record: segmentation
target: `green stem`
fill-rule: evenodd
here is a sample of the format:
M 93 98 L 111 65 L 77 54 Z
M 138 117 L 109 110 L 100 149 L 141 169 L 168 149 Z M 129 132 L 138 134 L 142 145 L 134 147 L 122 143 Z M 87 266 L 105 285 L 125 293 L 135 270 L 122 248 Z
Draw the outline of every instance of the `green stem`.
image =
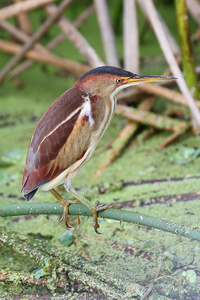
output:
M 183 70 L 187 84 L 193 97 L 197 99 L 198 99 L 199 95 L 198 84 L 197 76 L 195 72 L 195 66 L 193 53 L 191 43 L 189 25 L 187 8 L 186 1 L 184 0 L 176 0 L 175 3 L 177 19 L 179 35 L 180 37 L 180 41 L 182 56 Z
M 108 209 L 98 213 L 99 217 L 117 220 L 126 222 L 135 223 L 141 225 L 158 229 L 189 238 L 200 241 L 200 231 L 196 229 L 192 229 L 184 225 L 180 225 L 169 221 L 154 217 L 144 215 L 139 213 L 133 212 L 117 209 Z M 63 214 L 63 208 L 60 204 L 56 203 L 34 203 L 30 204 L 26 204 L 6 205 L 0 205 L 0 216 L 3 217 L 24 215 L 43 214 Z M 81 204 L 73 204 L 69 206 L 69 215 L 79 215 L 92 216 L 91 212 L 88 208 Z

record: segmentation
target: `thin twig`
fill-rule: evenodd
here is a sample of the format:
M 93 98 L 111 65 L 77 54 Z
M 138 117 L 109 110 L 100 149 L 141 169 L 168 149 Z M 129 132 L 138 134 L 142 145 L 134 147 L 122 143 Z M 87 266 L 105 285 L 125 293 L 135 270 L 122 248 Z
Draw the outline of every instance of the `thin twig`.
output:
M 163 262 L 161 259 L 160 262 L 158 270 L 154 278 L 152 283 L 147 290 L 141 299 L 142 300 L 148 299 L 147 298 L 151 293 L 155 284 L 156 284 L 156 281 L 160 273 L 163 263 Z

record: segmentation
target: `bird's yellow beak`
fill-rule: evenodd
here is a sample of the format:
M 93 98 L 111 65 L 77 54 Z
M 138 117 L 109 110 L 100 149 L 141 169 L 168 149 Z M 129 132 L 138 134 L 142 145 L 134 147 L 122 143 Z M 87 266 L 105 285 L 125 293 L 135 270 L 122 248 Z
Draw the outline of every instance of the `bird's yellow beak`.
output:
M 170 80 L 177 79 L 174 77 L 170 76 L 166 76 L 150 75 L 141 75 L 135 74 L 132 76 L 127 78 L 122 82 L 125 84 L 135 85 L 143 82 L 152 82 L 157 81 Z

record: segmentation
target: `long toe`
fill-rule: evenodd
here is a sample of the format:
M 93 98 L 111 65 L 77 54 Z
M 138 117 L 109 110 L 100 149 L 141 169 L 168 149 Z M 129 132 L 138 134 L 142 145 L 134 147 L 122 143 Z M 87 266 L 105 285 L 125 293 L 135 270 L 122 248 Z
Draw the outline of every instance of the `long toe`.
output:
M 98 221 L 98 212 L 108 209 L 113 208 L 118 208 L 113 204 L 100 204 L 98 200 L 94 205 L 93 210 L 92 208 L 93 218 L 93 226 L 96 233 L 100 234 L 97 229 L 100 227 Z

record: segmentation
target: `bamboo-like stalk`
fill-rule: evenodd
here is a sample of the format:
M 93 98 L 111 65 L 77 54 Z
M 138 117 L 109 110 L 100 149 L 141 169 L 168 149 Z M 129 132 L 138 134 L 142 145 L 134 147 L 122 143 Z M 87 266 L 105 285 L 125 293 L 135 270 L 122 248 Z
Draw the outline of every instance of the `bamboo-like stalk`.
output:
M 26 52 L 25 57 L 44 63 L 49 63 L 53 65 L 57 66 L 66 70 L 73 74 L 75 75 L 73 76 L 79 77 L 90 70 L 90 67 L 86 65 L 62 58 L 52 55 L 44 55 L 34 50 L 30 50 Z M 6 52 L 14 54 L 20 52 L 22 47 L 19 44 L 2 40 L 0 38 L 0 49 Z
M 124 0 L 123 3 L 123 31 L 124 53 L 124 69 L 130 70 L 134 73 L 139 73 L 139 47 L 138 26 L 136 9 L 136 5 L 135 0 Z
M 178 78 L 177 83 L 180 89 L 184 95 L 187 101 L 188 105 L 190 109 L 192 122 L 193 126 L 193 129 L 195 133 L 199 133 L 200 131 L 200 113 L 193 98 L 192 97 L 183 77 L 183 76 L 178 65 L 170 47 L 169 42 L 166 35 L 161 23 L 158 15 L 152 0 L 140 0 L 138 2 L 149 19 L 151 23 L 160 45 L 167 61 L 171 69 L 174 76 Z
M 173 119 L 169 117 L 165 116 L 158 115 L 151 112 L 140 111 L 132 107 L 130 107 L 123 105 L 117 105 L 116 108 L 116 113 L 125 117 L 129 119 L 149 126 L 149 125 L 156 128 L 161 129 L 167 130 L 175 132 L 182 129 L 183 128 L 188 128 L 190 125 L 186 122 Z
M 200 241 L 200 231 L 196 229 L 192 229 L 186 226 L 158 218 L 144 215 L 139 213 L 122 210 L 116 209 L 108 209 L 98 213 L 99 217 L 112 219 L 127 222 L 135 223 L 140 225 L 158 229 L 175 234 L 196 240 Z M 0 216 L 3 217 L 12 216 L 27 215 L 42 214 L 49 215 L 54 214 L 59 214 L 59 215 L 63 213 L 63 208 L 60 204 L 56 203 L 25 203 L 27 204 L 4 205 L 0 205 Z M 73 204 L 69 206 L 69 215 L 77 215 L 92 216 L 92 212 L 85 206 L 81 204 Z
M 35 9 L 35 8 L 43 6 L 56 1 L 58 0 L 26 0 L 26 1 L 18 3 L 13 4 L 1 9 L 0 12 L 0 21 L 8 18 L 13 17 L 19 14 L 20 13 Z
M 99 26 L 101 34 L 102 41 L 107 65 L 109 65 L 119 67 L 120 65 L 116 48 L 114 33 L 112 27 L 110 18 L 107 4 L 106 0 L 94 0 L 95 4 Z
M 191 93 L 194 98 L 198 98 L 199 96 L 198 83 L 195 68 L 194 58 L 191 44 L 189 26 L 188 16 L 186 2 L 185 0 L 175 0 L 176 13 L 180 40 L 182 56 L 182 63 L 184 75 L 189 89 Z
M 24 44 L 19 52 L 13 57 L 11 59 L 5 67 L 1 70 L 0 75 L 0 82 L 1 84 L 9 71 L 14 67 L 17 62 L 21 60 L 28 50 L 32 48 L 35 43 L 40 39 L 51 26 L 61 15 L 66 8 L 72 1 L 73 0 L 63 0 L 63 1 L 60 5 L 57 11 L 45 21 L 32 37 Z
M 86 59 L 93 68 L 104 65 L 104 63 L 99 57 L 96 52 L 87 41 L 75 27 L 67 18 L 63 16 L 58 20 L 58 24 L 61 29 L 66 36 L 74 45 L 78 50 Z M 52 4 L 45 7 L 46 10 L 49 15 L 52 16 L 58 12 L 58 8 L 54 5 Z

